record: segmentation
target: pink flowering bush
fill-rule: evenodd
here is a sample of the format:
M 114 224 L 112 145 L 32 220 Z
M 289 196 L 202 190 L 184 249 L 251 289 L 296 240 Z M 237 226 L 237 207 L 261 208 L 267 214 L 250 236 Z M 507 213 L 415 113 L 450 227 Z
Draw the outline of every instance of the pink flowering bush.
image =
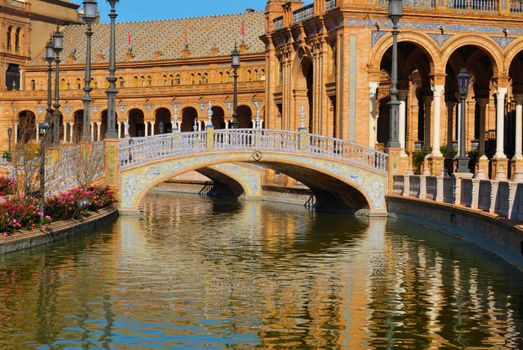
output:
M 87 188 L 76 188 L 66 192 L 58 194 L 47 199 L 45 205 L 45 217 L 39 210 L 38 199 L 30 197 L 24 198 L 19 198 L 3 203 L 0 207 L 0 236 L 7 237 L 18 231 L 37 229 L 45 230 L 48 224 L 52 222 L 63 220 L 73 219 L 88 215 L 91 212 L 108 206 L 115 202 L 113 193 L 107 188 L 92 187 Z M 86 200 L 86 206 L 82 208 L 78 207 L 81 200 Z
M 0 197 L 2 196 L 11 195 L 15 193 L 16 189 L 16 181 L 13 179 L 6 177 L 2 176 L 1 178 L 0 176 Z
M 28 197 L 26 198 L 19 198 L 3 203 L 0 207 L 0 231 L 4 237 L 8 236 L 17 231 L 39 228 L 42 223 L 49 222 L 50 218 L 48 217 L 42 219 L 41 213 L 39 213 L 38 202 L 36 199 Z

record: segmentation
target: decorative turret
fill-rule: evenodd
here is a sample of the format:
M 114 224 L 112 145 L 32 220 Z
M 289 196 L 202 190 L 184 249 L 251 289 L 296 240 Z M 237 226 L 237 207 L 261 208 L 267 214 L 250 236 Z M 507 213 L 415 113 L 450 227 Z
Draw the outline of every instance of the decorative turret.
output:
M 266 26 L 266 33 L 271 33 L 274 29 L 273 24 L 275 19 L 283 16 L 284 12 L 282 7 L 286 4 L 284 0 L 268 0 L 268 1 L 265 8 Z

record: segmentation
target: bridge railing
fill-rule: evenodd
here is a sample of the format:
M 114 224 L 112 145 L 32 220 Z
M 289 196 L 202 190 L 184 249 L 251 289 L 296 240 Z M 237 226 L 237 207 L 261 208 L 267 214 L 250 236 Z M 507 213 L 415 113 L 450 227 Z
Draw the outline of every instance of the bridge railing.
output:
M 343 140 L 314 135 L 309 135 L 309 153 L 316 154 L 329 157 L 333 157 L 337 159 L 344 160 L 375 168 L 381 171 L 386 171 L 387 163 L 387 154 L 349 142 Z
M 244 150 L 266 150 L 299 153 L 321 156 L 364 166 L 384 172 L 387 170 L 387 162 L 388 156 L 384 153 L 343 140 L 308 134 L 306 131 L 295 131 L 260 129 L 224 129 L 216 130 L 208 131 L 176 133 L 137 138 L 124 139 L 120 141 L 119 154 L 120 166 L 126 167 L 144 162 L 175 155 L 211 151 Z
M 119 152 L 119 156 L 120 166 L 128 166 L 152 160 L 174 155 L 198 152 L 202 152 L 206 150 L 207 132 L 202 131 L 198 132 L 165 134 L 148 137 L 134 138 L 128 138 L 120 141 Z

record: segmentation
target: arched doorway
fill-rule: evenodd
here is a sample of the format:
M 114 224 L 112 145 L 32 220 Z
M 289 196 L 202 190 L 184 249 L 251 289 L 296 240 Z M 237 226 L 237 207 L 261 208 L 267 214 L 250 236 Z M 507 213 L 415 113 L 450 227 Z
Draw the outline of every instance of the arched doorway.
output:
M 304 106 L 306 127 L 308 127 L 311 133 L 318 133 L 321 128 L 320 121 L 313 120 L 313 65 L 311 59 L 307 56 L 303 56 L 296 79 L 296 85 L 295 89 L 296 99 L 296 105 L 295 118 L 291 118 L 288 124 L 284 125 L 284 129 L 294 130 L 298 128 L 300 122 L 299 117 L 302 106 Z
M 251 108 L 245 105 L 242 105 L 237 108 L 237 116 L 239 124 L 239 128 L 242 129 L 253 128 L 252 112 Z
M 198 117 L 198 113 L 196 109 L 192 107 L 187 107 L 183 109 L 182 114 L 182 118 L 181 131 L 184 132 L 189 132 L 194 131 L 194 124 Z
M 224 111 L 221 107 L 217 106 L 213 106 L 215 107 L 212 107 L 212 123 L 215 129 L 223 129 L 225 128 L 225 124 L 224 115 L 225 115 Z
M 36 118 L 34 113 L 26 110 L 19 113 L 18 118 L 18 124 L 17 137 L 18 143 L 24 144 L 36 139 Z
M 458 48 L 450 55 L 446 67 L 446 79 L 445 88 L 448 100 L 454 103 L 455 109 L 451 126 L 454 139 L 460 144 L 460 119 L 461 111 L 457 75 L 463 67 L 471 74 L 468 92 L 465 102 L 465 149 L 471 160 L 469 164 L 470 171 L 474 171 L 476 161 L 482 156 L 492 157 L 496 150 L 496 136 L 495 89 L 492 81 L 494 74 L 494 62 L 489 53 L 479 47 L 471 45 L 466 45 Z M 506 145 L 508 140 L 514 136 L 513 118 L 508 118 L 505 114 L 505 128 L 510 133 L 504 133 L 503 141 Z M 507 148 L 508 154 L 513 155 L 513 148 Z M 486 108 L 490 104 L 492 108 Z
M 108 126 L 108 110 L 103 110 L 101 114 L 101 118 L 100 135 L 97 134 L 99 140 L 101 140 L 105 139 L 105 136 L 107 132 Z M 115 128 L 118 132 L 118 117 L 117 113 L 115 113 L 116 117 L 115 124 Z M 95 132 L 98 133 L 98 131 Z M 122 136 L 121 134 L 120 137 Z
M 72 139 L 70 139 L 73 143 L 77 143 L 81 141 L 83 132 L 83 110 L 79 110 L 74 113 L 74 119 L 73 134 L 68 136 Z
M 171 112 L 166 108 L 160 108 L 155 111 L 155 134 L 159 134 L 170 133 L 172 132 L 172 119 Z
M 144 137 L 145 135 L 145 129 L 144 114 L 142 110 L 134 108 L 136 109 L 131 109 L 129 112 L 128 118 L 129 122 L 129 133 L 130 137 Z

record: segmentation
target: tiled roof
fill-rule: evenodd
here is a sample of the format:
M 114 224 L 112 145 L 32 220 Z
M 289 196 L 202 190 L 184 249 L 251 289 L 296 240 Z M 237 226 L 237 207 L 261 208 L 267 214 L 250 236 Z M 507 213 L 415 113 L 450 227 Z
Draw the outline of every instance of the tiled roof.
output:
M 264 45 L 259 38 L 264 32 L 264 14 L 260 12 L 250 13 L 158 21 L 117 23 L 116 49 L 118 62 L 125 61 L 128 50 L 128 38 L 130 34 L 133 57 L 132 61 L 164 60 L 182 58 L 186 40 L 190 54 L 188 58 L 230 55 L 235 42 L 239 44 L 244 40 L 246 47 L 246 53 L 259 53 L 264 52 Z M 62 53 L 62 60 L 66 61 L 68 56 L 73 53 L 76 59 L 74 63 L 80 64 L 85 63 L 86 31 L 86 25 L 72 25 L 64 28 L 64 49 Z M 107 62 L 109 57 L 110 28 L 108 24 L 94 24 L 93 28 L 92 47 L 92 63 L 101 62 Z M 42 64 L 43 51 L 31 64 L 35 65 Z M 241 35 L 242 22 L 245 22 L 245 37 Z M 102 61 L 98 59 L 101 54 L 106 58 Z M 217 53 L 210 53 L 214 49 L 218 49 Z M 157 56 L 156 52 L 161 52 L 161 56 Z

